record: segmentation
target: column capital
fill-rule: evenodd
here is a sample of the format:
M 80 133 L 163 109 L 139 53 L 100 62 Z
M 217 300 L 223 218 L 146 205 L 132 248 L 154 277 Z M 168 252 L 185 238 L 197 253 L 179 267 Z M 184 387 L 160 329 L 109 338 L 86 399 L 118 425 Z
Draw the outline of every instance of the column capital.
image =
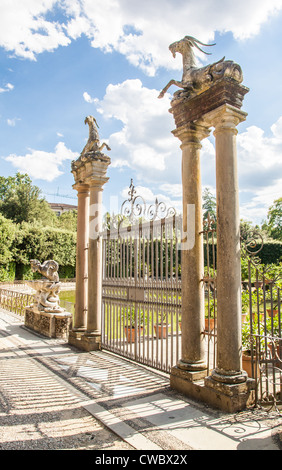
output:
M 247 113 L 229 104 L 225 104 L 221 106 L 204 115 L 201 122 L 205 125 L 210 126 L 215 128 L 214 135 L 219 132 L 230 131 L 237 134 L 237 130 L 236 128 L 239 123 L 245 121 L 247 116 Z
M 210 135 L 210 131 L 209 127 L 199 123 L 188 123 L 172 131 L 172 134 L 180 139 L 183 145 L 194 145 L 201 149 L 201 140 L 202 140 Z
M 73 189 L 77 190 L 78 194 L 78 197 L 81 194 L 88 194 L 89 192 L 89 185 L 87 183 L 83 182 L 76 182 L 76 183 L 72 185 Z
M 99 190 L 103 190 L 103 187 L 105 183 L 109 180 L 109 177 L 99 177 L 90 176 L 87 180 L 88 187 L 90 191 L 94 189 Z

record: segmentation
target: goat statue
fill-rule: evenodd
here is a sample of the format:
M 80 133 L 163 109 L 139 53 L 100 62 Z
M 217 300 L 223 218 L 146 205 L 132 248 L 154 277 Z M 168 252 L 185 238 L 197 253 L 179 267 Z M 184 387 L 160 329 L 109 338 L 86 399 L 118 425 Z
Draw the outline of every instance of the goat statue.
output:
M 159 95 L 159 99 L 163 97 L 172 84 L 183 89 L 186 95 L 190 98 L 201 93 L 207 89 L 217 80 L 224 77 L 228 77 L 240 83 L 242 82 L 243 78 L 241 67 L 232 61 L 225 61 L 225 57 L 215 63 L 199 68 L 196 65 L 195 54 L 194 56 L 193 47 L 195 47 L 205 54 L 210 55 L 210 53 L 202 50 L 199 44 L 203 46 L 213 46 L 216 44 L 205 44 L 191 36 L 185 36 L 184 38 L 170 45 L 169 49 L 175 58 L 177 52 L 182 53 L 183 63 L 183 73 L 181 81 L 171 80 L 163 89 Z M 183 92 L 183 91 L 178 91 L 174 94 L 175 98 L 179 98 Z
M 91 152 L 96 151 L 100 152 L 106 146 L 107 150 L 111 150 L 109 146 L 104 142 L 105 143 L 100 144 L 99 134 L 97 129 L 98 125 L 96 119 L 92 116 L 87 116 L 85 119 L 84 123 L 89 125 L 89 137 L 87 142 L 81 154 L 81 155 L 85 155 L 87 153 Z
M 93 116 L 90 115 L 85 118 L 84 123 L 89 125 L 89 138 L 78 159 L 71 162 L 72 171 L 76 171 L 83 163 L 88 161 L 92 159 L 93 157 L 98 156 L 98 158 L 101 158 L 103 154 L 101 152 L 105 146 L 110 152 L 111 148 L 104 142 L 101 144 L 98 131 L 99 127 L 96 120 Z

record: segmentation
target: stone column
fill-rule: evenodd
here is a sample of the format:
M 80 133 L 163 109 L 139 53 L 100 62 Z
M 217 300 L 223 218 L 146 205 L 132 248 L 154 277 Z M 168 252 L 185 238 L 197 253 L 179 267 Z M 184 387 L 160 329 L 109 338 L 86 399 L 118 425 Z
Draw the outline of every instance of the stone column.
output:
M 88 263 L 88 249 L 89 227 L 89 189 L 88 185 L 82 184 L 76 184 L 72 187 L 77 190 L 78 194 L 77 225 L 76 271 L 76 293 L 75 312 L 73 324 L 73 331 L 85 331 L 87 323 L 87 299 L 88 291 L 87 293 Z
M 89 185 L 90 196 L 89 217 L 89 231 L 88 254 L 88 301 L 87 324 L 86 331 L 82 338 L 81 346 L 85 350 L 93 350 L 100 349 L 101 345 L 101 326 L 102 304 L 102 239 L 101 235 L 102 227 L 102 198 L 103 186 L 109 179 L 106 175 L 108 165 L 110 164 L 110 158 L 103 154 L 96 152 L 92 152 L 85 165 L 85 183 Z
M 240 242 L 239 192 L 237 169 L 237 152 L 236 145 L 237 125 L 246 119 L 246 113 L 230 105 L 223 105 L 211 113 L 207 118 L 213 122 L 216 145 L 216 181 L 217 203 L 217 367 L 212 373 L 212 379 L 222 383 L 233 384 L 246 381 L 246 375 L 242 370 L 241 309 L 241 277 Z
M 92 180 L 90 183 L 90 204 L 89 225 L 90 229 L 89 234 L 88 263 L 88 307 L 87 330 L 87 335 L 100 338 L 101 334 L 101 313 L 102 291 L 102 239 L 100 235 L 102 228 L 102 188 L 101 181 Z
M 202 281 L 204 274 L 203 244 L 202 195 L 200 159 L 201 140 L 209 135 L 209 129 L 194 123 L 188 123 L 172 132 L 181 140 L 182 158 L 183 215 L 183 230 L 181 270 L 182 292 L 182 356 L 177 366 L 182 370 L 194 372 L 197 371 L 202 371 L 207 368 L 205 356 L 205 352 L 202 332 L 204 331 L 204 285 Z

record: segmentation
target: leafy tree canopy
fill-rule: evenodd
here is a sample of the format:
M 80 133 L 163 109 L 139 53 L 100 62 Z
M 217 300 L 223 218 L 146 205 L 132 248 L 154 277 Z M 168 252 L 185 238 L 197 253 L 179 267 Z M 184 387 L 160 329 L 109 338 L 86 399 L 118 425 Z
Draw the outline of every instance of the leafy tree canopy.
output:
M 76 232 L 77 228 L 77 211 L 76 209 L 65 212 L 64 212 L 59 216 L 57 218 L 57 222 L 56 226 L 59 228 L 69 230 L 73 232 Z
M 267 216 L 267 224 L 264 225 L 264 228 L 266 228 L 273 239 L 281 240 L 282 242 L 282 197 L 275 200 L 272 206 L 269 208 Z
M 0 211 L 5 218 L 10 219 L 17 223 L 39 221 L 44 225 L 54 225 L 55 223 L 56 217 L 46 200 L 40 197 L 41 191 L 38 187 L 32 184 L 32 181 L 28 175 L 17 172 L 14 177 L 0 177 Z
M 211 193 L 210 189 L 206 188 L 205 188 L 202 195 L 203 203 L 202 208 L 203 206 L 203 220 L 207 220 L 208 216 L 209 213 L 210 218 L 215 222 L 212 224 L 213 228 L 216 228 L 216 197 Z
M 13 260 L 13 255 L 11 251 L 11 247 L 15 239 L 16 227 L 11 220 L 5 219 L 0 213 L 0 264 L 6 265 Z

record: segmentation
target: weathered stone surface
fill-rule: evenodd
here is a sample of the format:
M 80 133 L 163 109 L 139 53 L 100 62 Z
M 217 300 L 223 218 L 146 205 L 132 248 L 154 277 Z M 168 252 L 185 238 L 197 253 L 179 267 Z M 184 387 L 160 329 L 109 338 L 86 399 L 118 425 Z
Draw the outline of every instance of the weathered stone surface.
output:
M 200 120 L 208 113 L 226 104 L 230 105 L 238 109 L 242 108 L 244 97 L 249 90 L 248 88 L 240 84 L 229 78 L 224 78 L 212 84 L 209 89 L 198 95 L 192 98 L 183 92 L 180 99 L 171 101 L 172 108 L 169 111 L 173 114 L 176 126 L 178 128 L 195 121 Z
M 174 117 L 176 129 L 171 132 L 181 140 L 182 158 L 183 211 L 183 233 L 188 232 L 188 226 L 192 224 L 195 231 L 193 242 L 182 250 L 182 282 L 185 287 L 189 285 L 189 289 L 182 289 L 182 333 L 181 360 L 171 373 L 171 386 L 179 391 L 228 411 L 236 411 L 244 408 L 249 398 L 249 390 L 247 378 L 241 368 L 241 329 L 240 290 L 241 286 L 240 271 L 240 230 L 236 143 L 237 125 L 247 117 L 241 109 L 244 97 L 249 90 L 241 84 L 243 77 L 241 67 L 231 61 L 222 60 L 214 64 L 198 69 L 193 58 L 192 46 L 198 47 L 199 41 L 187 35 L 184 39 L 170 46 L 173 53 L 180 52 L 183 56 L 183 75 L 181 83 L 171 80 L 161 93 L 160 98 L 173 83 L 183 89 L 174 93 L 170 111 Z M 204 266 L 202 252 L 202 212 L 200 162 L 201 139 L 208 137 L 211 127 L 215 127 L 217 211 L 217 367 L 213 372 L 213 377 L 201 382 L 195 379 L 204 367 L 204 359 L 202 337 L 204 312 L 203 277 Z M 189 217 L 187 222 L 185 215 L 189 206 L 194 207 L 195 219 Z
M 176 367 L 171 369 L 170 382 L 171 387 L 179 392 L 200 402 L 203 402 L 213 407 L 229 413 L 241 411 L 254 402 L 254 380 L 250 379 L 241 384 L 225 384 L 214 381 L 211 377 L 207 377 L 203 380 L 199 375 L 199 374 L 181 371 Z
M 69 343 L 81 349 L 89 351 L 99 349 L 101 342 L 101 319 L 102 297 L 102 241 L 100 234 L 102 227 L 102 196 L 103 186 L 108 180 L 107 169 L 112 160 L 101 151 L 105 147 L 110 151 L 109 145 L 100 142 L 96 119 L 92 116 L 88 116 L 85 121 L 89 126 L 89 139 L 78 159 L 72 162 L 72 171 L 75 181 L 73 188 L 77 190 L 79 199 L 78 210 L 76 267 L 76 303 L 73 328 L 69 335 Z
M 56 338 L 67 339 L 70 325 L 71 321 L 71 313 L 65 312 L 57 314 L 53 314 L 46 312 L 41 312 L 37 311 L 27 306 L 25 313 L 25 326 L 30 329 L 41 334 L 42 335 L 51 338 Z
M 45 312 L 58 313 L 65 311 L 60 306 L 59 293 L 61 286 L 58 273 L 59 266 L 57 262 L 53 260 L 49 260 L 45 261 L 41 264 L 39 260 L 31 260 L 31 267 L 33 272 L 38 272 L 42 275 L 42 279 L 30 281 L 25 281 L 29 286 L 36 291 L 35 298 L 35 302 L 32 306 L 34 310 Z

